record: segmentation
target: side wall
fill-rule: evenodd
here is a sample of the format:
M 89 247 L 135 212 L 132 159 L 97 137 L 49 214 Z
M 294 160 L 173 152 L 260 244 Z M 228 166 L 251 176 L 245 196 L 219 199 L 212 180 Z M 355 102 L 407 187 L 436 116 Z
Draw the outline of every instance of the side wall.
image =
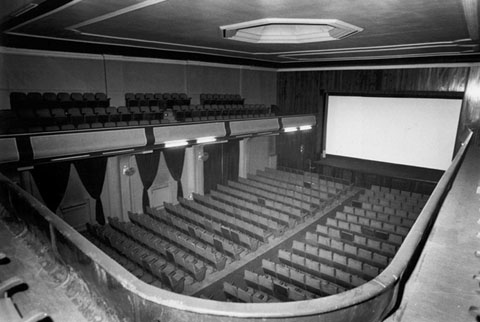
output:
M 239 94 L 246 99 L 246 103 L 266 104 L 267 105 L 276 104 L 276 71 L 254 67 L 203 63 L 196 62 L 138 58 L 130 57 L 62 53 L 11 49 L 0 46 L 0 109 L 10 109 L 9 93 L 13 91 L 30 92 L 105 92 L 111 99 L 111 106 L 118 106 L 125 105 L 124 96 L 125 92 L 158 92 L 162 93 L 181 92 L 188 94 L 192 99 L 192 104 L 198 104 L 200 93 L 220 93 Z
M 304 155 L 318 160 L 323 147 L 323 127 L 325 110 L 324 93 L 342 93 L 368 95 L 400 95 L 415 96 L 432 95 L 450 97 L 452 92 L 465 92 L 470 70 L 470 67 L 438 67 L 434 68 L 384 69 L 350 70 L 303 71 L 291 72 L 279 72 L 277 85 L 278 91 L 277 100 L 280 114 L 317 113 L 317 126 L 315 132 L 309 139 L 313 140 L 313 144 L 304 144 L 305 148 Z M 290 151 L 299 151 L 303 141 L 298 135 L 280 136 L 277 142 L 277 153 L 279 157 L 279 165 L 294 167 L 299 167 L 299 157 L 294 155 Z M 465 113 L 459 123 L 465 123 L 468 118 Z M 465 109 L 473 104 L 464 104 L 462 114 Z M 473 115 L 469 111 L 467 115 Z M 476 69 L 472 66 L 472 71 Z M 471 83 L 476 83 L 472 79 Z

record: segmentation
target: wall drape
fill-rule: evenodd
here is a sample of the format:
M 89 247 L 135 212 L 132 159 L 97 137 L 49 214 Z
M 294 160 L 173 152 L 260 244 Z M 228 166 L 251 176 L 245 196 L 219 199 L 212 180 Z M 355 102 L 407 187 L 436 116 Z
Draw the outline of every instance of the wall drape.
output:
M 46 205 L 51 211 L 55 213 L 65 194 L 70 172 L 70 163 L 50 163 L 52 164 L 36 165 L 35 167 L 31 172 L 40 193 Z
M 83 184 L 85 188 L 92 198 L 96 200 L 95 216 L 96 220 L 99 224 L 104 225 L 105 223 L 105 217 L 103 209 L 103 205 L 100 197 L 102 192 L 106 171 L 107 164 L 108 158 L 93 158 L 91 159 L 80 160 L 74 162 L 75 167 Z
M 222 180 L 222 184 L 227 184 L 229 180 L 237 180 L 239 172 L 239 140 L 233 140 L 221 145 L 223 149 Z
M 222 144 L 211 144 L 204 146 L 204 152 L 208 154 L 208 159 L 204 163 L 204 194 L 208 193 L 212 190 L 216 189 L 217 184 L 221 183 L 222 179 Z
M 141 180 L 143 185 L 142 202 L 142 208 L 144 213 L 146 213 L 147 207 L 150 207 L 150 202 L 148 194 L 148 190 L 154 182 L 157 172 L 160 160 L 160 150 L 156 150 L 151 153 L 147 154 L 136 154 L 135 157 Z
M 177 183 L 177 198 L 183 197 L 183 188 L 181 183 L 181 179 L 183 168 L 185 156 L 185 147 L 181 148 L 175 148 L 167 149 L 163 150 L 164 157 L 168 168 L 170 173 L 173 178 Z
M 204 163 L 204 193 L 208 193 L 217 187 L 217 184 L 227 184 L 229 180 L 237 180 L 239 172 L 239 161 L 240 149 L 238 140 L 234 140 L 221 144 L 206 145 L 203 150 L 209 154 L 208 160 Z

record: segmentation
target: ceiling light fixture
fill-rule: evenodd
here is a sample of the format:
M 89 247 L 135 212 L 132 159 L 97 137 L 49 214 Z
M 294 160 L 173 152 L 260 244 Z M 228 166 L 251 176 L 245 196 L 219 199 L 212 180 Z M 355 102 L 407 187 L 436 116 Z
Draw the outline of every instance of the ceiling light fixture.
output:
M 223 38 L 252 43 L 279 43 L 290 44 L 307 43 L 329 41 L 342 39 L 350 36 L 362 31 L 363 29 L 337 19 L 298 19 L 276 18 L 266 18 L 264 19 L 254 20 L 230 25 L 220 26 Z

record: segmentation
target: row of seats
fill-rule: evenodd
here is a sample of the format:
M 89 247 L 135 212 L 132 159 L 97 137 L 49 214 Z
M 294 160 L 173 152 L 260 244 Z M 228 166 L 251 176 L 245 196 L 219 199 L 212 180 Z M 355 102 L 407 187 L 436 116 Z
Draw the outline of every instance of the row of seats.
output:
M 304 220 L 305 214 L 298 208 L 288 204 L 275 200 L 269 199 L 247 191 L 239 190 L 229 186 L 217 185 L 217 190 L 222 193 L 229 195 L 232 197 L 242 199 L 248 201 L 255 202 L 261 205 L 277 211 L 281 213 L 285 213 L 298 222 L 302 222 Z
M 388 194 L 390 194 L 398 196 L 405 196 L 409 198 L 418 199 L 420 199 L 425 201 L 428 199 L 429 195 L 425 194 L 423 194 L 407 191 L 392 188 L 377 186 L 379 185 L 372 185 L 370 190 L 375 193 L 381 195 L 383 192 L 383 195 Z
M 199 106 L 175 106 L 171 109 L 163 109 L 157 106 L 132 106 L 128 107 L 124 106 L 114 107 L 70 107 L 66 108 L 60 107 L 27 107 L 15 110 L 18 121 L 9 130 L 10 133 L 17 133 L 51 131 L 63 131 L 80 130 L 113 127 L 142 126 L 164 124 L 175 122 L 185 122 L 240 118 L 263 117 L 270 114 L 261 112 L 267 108 L 258 107 L 240 106 L 232 108 L 227 108 L 216 110 L 211 110 L 207 107 Z
M 130 221 L 142 228 L 136 228 L 138 232 L 145 231 L 145 230 L 153 232 L 155 235 L 172 244 L 176 247 L 195 255 L 185 258 L 186 263 L 184 267 L 190 267 L 192 263 L 197 267 L 203 267 L 205 266 L 202 261 L 206 261 L 212 265 L 218 270 L 224 269 L 226 264 L 226 257 L 221 253 L 217 251 L 212 247 L 201 242 L 171 227 L 166 227 L 148 215 L 142 214 L 129 213 L 129 217 Z M 171 254 L 167 253 L 167 259 L 172 258 Z M 125 227 L 128 223 L 121 223 Z
M 329 199 L 330 197 L 339 195 L 346 190 L 337 188 L 333 185 L 330 185 L 329 182 L 334 183 L 333 181 L 328 181 L 322 180 L 323 182 L 313 180 L 305 181 L 299 178 L 295 175 L 291 175 L 287 173 L 274 172 L 266 169 L 265 171 L 257 171 L 257 174 L 255 180 L 260 180 L 264 181 L 268 180 L 271 182 L 276 182 L 276 185 L 290 187 L 295 190 L 304 190 L 309 189 L 310 193 L 314 195 L 318 195 L 322 198 Z
M 399 216 L 405 218 L 407 218 L 415 220 L 419 214 L 421 209 L 408 210 L 404 209 L 400 209 L 394 206 L 389 206 L 368 202 L 356 201 L 352 201 L 351 205 L 354 207 L 386 214 Z
M 262 263 L 262 268 L 265 273 L 273 276 L 285 282 L 293 284 L 319 296 L 326 296 L 335 294 L 346 291 L 347 288 L 305 271 L 282 263 L 277 263 L 263 258 Z
M 348 222 L 370 227 L 374 229 L 403 236 L 404 238 L 408 233 L 410 228 L 399 225 L 392 223 L 374 219 L 363 216 L 359 216 L 354 214 L 345 213 L 337 210 L 335 218 L 344 222 Z
M 322 199 L 320 196 L 314 194 L 310 189 L 305 188 L 305 191 L 298 191 L 295 189 L 296 185 L 289 186 L 287 183 L 286 187 L 281 187 L 272 182 L 267 183 L 251 179 L 251 176 L 248 176 L 247 179 L 243 178 L 239 178 L 238 181 L 240 183 L 264 190 L 269 191 L 288 197 L 292 198 L 301 202 L 309 202 L 314 207 L 320 206 L 322 202 L 328 200 L 328 196 L 324 195 Z M 292 190 L 292 188 L 296 190 Z
M 354 214 L 360 216 L 365 216 L 365 217 L 390 223 L 391 223 L 405 227 L 410 228 L 413 224 L 415 220 L 392 214 L 387 214 L 370 210 L 367 210 L 346 205 L 345 205 L 342 212 L 349 214 Z
M 257 214 L 250 211 L 235 207 L 231 205 L 220 202 L 208 196 L 202 196 L 194 193 L 193 197 L 196 202 L 210 208 L 236 218 L 257 226 L 265 230 L 270 231 L 277 237 L 283 234 L 285 230 L 285 226 L 278 223 L 278 222 L 266 217 Z
M 353 241 L 343 240 L 325 234 L 321 232 L 312 232 L 306 232 L 305 243 L 309 244 L 316 247 L 322 247 L 352 257 L 379 267 L 386 267 L 390 262 L 394 254 L 382 252 L 372 247 L 362 244 L 358 244 Z
M 105 93 L 100 92 L 94 93 L 89 92 L 83 93 L 73 92 L 75 93 L 59 92 L 60 93 L 48 92 L 41 93 L 37 92 L 31 92 L 27 93 L 21 92 L 10 92 L 10 101 L 11 109 L 15 111 L 19 109 L 28 108 L 36 108 L 47 107 L 52 108 L 59 107 L 63 108 L 78 107 L 108 107 L 110 103 L 110 98 L 107 97 Z
M 163 209 L 147 208 L 147 214 L 151 216 L 151 217 L 179 230 L 190 235 L 190 237 L 195 238 L 214 247 L 218 251 L 237 260 L 240 258 L 240 254 L 244 252 L 244 248 L 226 239 L 219 235 L 209 232 L 202 228 L 190 223 L 183 219 L 176 216 L 172 216 Z
M 228 185 L 233 188 L 246 192 L 250 192 L 262 197 L 282 203 L 285 205 L 290 205 L 299 209 L 306 214 L 311 214 L 312 209 L 315 209 L 315 205 L 312 205 L 309 201 L 309 199 L 303 200 L 305 201 L 295 199 L 287 196 L 278 194 L 277 192 L 269 191 L 258 188 L 251 186 L 246 185 L 239 182 L 233 181 L 228 181 Z
M 230 227 L 221 225 L 220 223 L 209 218 L 204 217 L 188 209 L 186 209 L 180 205 L 173 205 L 168 203 L 164 203 L 164 206 L 167 212 L 175 216 L 178 216 L 191 223 L 197 225 L 206 230 L 212 233 L 220 235 L 229 240 L 233 241 L 234 243 L 253 251 L 257 249 L 259 244 L 259 240 L 248 235 L 238 230 L 234 229 Z
M 223 282 L 223 288 L 224 292 L 227 297 L 227 299 L 232 300 L 236 302 L 251 303 L 270 303 L 279 302 L 279 300 L 268 294 L 264 292 L 254 289 L 250 287 L 239 287 L 232 283 L 227 282 Z
M 174 264 L 178 267 L 182 267 L 184 271 L 189 273 L 198 281 L 205 279 L 206 266 L 204 262 L 190 255 L 180 247 L 163 236 L 160 236 L 145 229 L 146 227 L 139 225 L 138 221 L 134 223 L 136 224 L 121 222 L 117 219 L 110 221 L 110 225 L 118 231 L 124 234 L 128 237 L 145 246 L 159 254 L 169 262 Z
M 296 217 L 290 216 L 288 214 L 282 213 L 274 209 L 261 205 L 257 202 L 250 201 L 233 197 L 229 195 L 218 191 L 212 190 L 210 193 L 210 197 L 213 199 L 226 204 L 255 213 L 277 222 L 281 225 L 291 228 L 295 227 L 296 223 Z
M 265 171 L 261 171 L 257 172 L 257 174 L 284 182 L 293 183 L 299 186 L 310 187 L 314 189 L 333 194 L 337 194 L 346 190 L 352 186 L 340 182 L 334 181 L 338 179 L 323 177 L 319 177 L 317 174 L 309 176 L 305 173 L 304 175 L 293 172 L 288 172 L 280 170 L 269 168 L 265 168 Z
M 330 282 L 344 287 L 347 289 L 353 288 L 365 283 L 365 280 L 359 276 L 349 273 L 344 270 L 336 268 L 329 264 L 322 263 L 296 254 L 285 250 L 279 250 L 278 256 L 281 263 L 298 269 L 319 277 Z
M 239 219 L 221 212 L 205 206 L 191 200 L 187 200 L 183 198 L 179 198 L 179 202 L 183 207 L 192 211 L 200 215 L 213 221 L 217 222 L 222 225 L 238 230 L 246 234 L 263 242 L 268 242 L 268 237 L 272 235 L 272 233 L 254 224 L 252 224 L 242 219 Z
M 262 267 L 265 273 L 281 279 L 286 282 L 305 287 L 306 273 L 324 281 L 323 287 L 322 296 L 336 293 L 359 286 L 376 277 L 390 262 L 414 223 L 414 219 L 400 216 L 396 214 L 387 214 L 355 207 L 355 203 L 363 204 L 357 200 L 343 207 L 349 212 L 336 211 L 333 215 L 326 218 L 324 224 L 318 224 L 315 232 L 307 231 L 305 241 L 293 240 L 291 250 L 279 249 L 277 258 L 279 263 L 270 260 L 262 259 Z M 284 178 L 282 171 L 272 170 L 265 173 L 274 174 Z M 343 193 L 341 189 L 350 189 L 349 184 L 339 188 L 339 193 Z M 290 175 L 290 179 L 299 180 Z
M 50 317 L 44 312 L 21 312 L 19 306 L 13 301 L 12 297 L 14 293 L 29 288 L 22 278 L 15 276 L 5 280 L 0 280 L 0 321 L 17 322 L 38 322 Z M 9 263 L 10 261 L 6 254 L 0 252 L 0 264 L 4 265 Z
M 219 94 L 204 93 L 200 94 L 200 102 L 202 105 L 209 104 L 234 104 L 243 105 L 245 99 L 240 96 L 242 95 L 236 94 Z
M 275 277 L 268 275 L 264 275 L 255 273 L 245 269 L 244 274 L 244 279 L 247 285 L 253 288 L 257 289 L 277 298 L 282 301 L 292 301 L 309 300 L 314 299 L 318 297 L 317 295 L 309 291 L 300 288 L 290 283 L 281 280 Z
M 263 104 L 247 104 L 245 105 L 173 105 L 172 108 L 175 114 L 175 117 L 180 121 L 193 121 L 216 120 L 235 119 L 244 118 L 272 117 L 276 115 L 271 112 L 271 108 Z
M 405 192 L 408 193 L 410 192 L 395 190 L 401 193 L 382 192 L 376 191 L 372 189 L 368 189 L 370 190 L 365 190 L 364 195 L 395 201 L 400 202 L 416 205 L 422 206 L 423 207 L 426 203 L 428 199 L 428 195 L 419 194 L 415 193 L 415 196 L 411 196 L 406 194 L 402 194 Z M 396 189 L 391 189 L 394 190 Z
M 407 211 L 416 213 L 420 213 L 420 212 L 424 205 L 418 205 L 417 201 L 416 203 L 409 202 L 392 200 L 381 198 L 374 196 L 364 195 L 360 195 L 357 201 L 369 203 L 382 206 L 391 207 L 399 209 L 402 209 Z
M 369 280 L 375 277 L 382 271 L 377 265 L 371 265 L 371 264 L 354 257 L 341 253 L 331 249 L 327 249 L 320 247 L 312 246 L 312 245 L 295 240 L 292 246 L 292 253 L 321 263 L 345 270 L 347 272 L 359 276 L 366 280 Z
M 128 107 L 139 107 L 146 106 L 150 107 L 154 106 L 162 108 L 170 108 L 175 105 L 190 105 L 191 99 L 184 93 L 125 93 L 125 105 Z
M 317 225 L 315 233 L 323 234 L 325 236 L 340 240 L 353 242 L 354 244 L 367 249 L 373 252 L 377 252 L 385 256 L 393 257 L 398 249 L 398 245 L 393 244 L 386 241 L 378 240 L 378 239 L 363 235 L 362 233 L 351 232 L 332 226 Z
M 321 189 L 313 189 L 312 186 L 306 188 L 305 185 L 297 185 L 297 184 L 271 178 L 267 175 L 261 175 L 262 171 L 257 171 L 257 175 L 247 174 L 247 179 L 254 181 L 285 189 L 289 192 L 286 193 L 291 196 L 302 194 L 309 196 L 315 197 L 323 201 L 329 200 L 333 196 L 337 195 L 331 191 L 329 194 L 328 190 L 332 188 L 324 186 L 316 187 Z M 301 198 L 296 197 L 300 200 Z
M 138 278 L 157 287 L 171 290 L 178 293 L 183 293 L 185 282 L 185 273 L 156 252 L 143 246 L 121 233 L 115 230 L 109 225 L 102 226 L 96 225 L 95 226 L 87 225 L 87 229 L 91 240 L 113 259 L 123 266 Z
M 352 185 L 352 183 L 346 180 L 333 177 L 313 172 L 294 169 L 286 167 L 279 167 L 278 169 L 266 168 L 265 170 L 266 172 L 275 173 L 284 177 L 293 182 L 293 181 L 298 180 L 306 182 L 311 182 L 315 183 L 319 185 L 326 185 L 330 187 L 334 187 L 340 190 L 349 189 Z
M 327 218 L 326 225 L 332 227 L 337 228 L 342 230 L 359 234 L 366 236 L 372 239 L 376 239 L 380 241 L 386 241 L 392 244 L 399 245 L 403 242 L 404 236 L 398 234 L 392 233 L 382 229 L 374 229 L 369 226 L 335 218 Z

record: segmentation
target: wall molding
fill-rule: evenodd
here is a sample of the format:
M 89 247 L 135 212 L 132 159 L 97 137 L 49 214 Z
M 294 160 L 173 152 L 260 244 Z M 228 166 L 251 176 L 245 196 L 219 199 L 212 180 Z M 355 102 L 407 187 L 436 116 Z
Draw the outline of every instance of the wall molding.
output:
M 356 66 L 352 66 L 320 67 L 310 67 L 288 68 L 281 68 L 277 69 L 277 72 L 288 72 L 311 71 L 322 71 L 345 70 L 371 70 L 394 69 L 409 69 L 432 68 L 445 68 L 468 67 L 475 67 L 480 66 L 480 62 L 473 63 L 443 63 L 421 64 L 413 64 L 391 65 L 364 66 L 360 65 Z
M 103 60 L 110 61 L 135 62 L 162 64 L 171 64 L 189 66 L 199 66 L 223 68 L 243 70 L 251 70 L 276 72 L 278 69 L 272 68 L 251 66 L 247 65 L 241 65 L 216 63 L 188 60 L 177 60 L 157 58 L 138 57 L 130 56 L 113 55 L 91 54 L 68 52 L 53 51 L 33 49 L 29 49 L 9 47 L 0 46 L 0 54 L 22 55 L 33 56 L 79 59 Z

